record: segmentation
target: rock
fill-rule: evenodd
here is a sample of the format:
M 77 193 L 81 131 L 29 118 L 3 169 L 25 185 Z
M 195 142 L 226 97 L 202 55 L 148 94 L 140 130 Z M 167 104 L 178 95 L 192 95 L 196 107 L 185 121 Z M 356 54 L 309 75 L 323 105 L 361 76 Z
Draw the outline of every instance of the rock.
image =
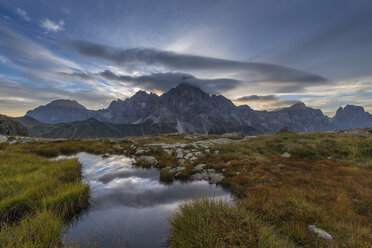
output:
M 186 140 L 194 140 L 194 138 L 195 137 L 191 136 L 188 135 L 183 138 Z
M 165 153 L 169 154 L 167 155 L 172 155 L 172 151 L 168 149 L 163 149 Z
M 223 168 L 221 171 L 224 172 L 227 170 Z
M 308 225 L 308 229 L 316 234 L 318 235 L 316 236 L 329 240 L 333 240 L 333 236 L 328 233 L 325 231 L 319 228 L 315 225 Z
M 244 137 L 245 136 L 244 133 L 238 132 L 233 132 L 231 133 L 226 133 L 222 134 L 222 136 L 235 137 Z
M 181 164 L 185 163 L 185 159 L 179 159 L 179 161 Z
M 206 180 L 208 179 L 207 173 L 203 172 L 204 173 L 197 173 L 190 176 L 190 179 L 193 180 L 197 181 Z
M 157 161 L 155 157 L 151 156 L 141 156 L 137 159 L 142 161 L 146 163 L 145 164 L 150 166 L 157 165 Z
M 196 181 L 204 180 L 208 180 L 211 183 L 216 183 L 221 182 L 224 178 L 223 174 L 214 172 L 208 173 L 210 172 L 201 172 L 203 173 L 198 173 L 194 174 L 189 178 Z
M 144 150 L 142 148 L 138 148 L 136 151 L 136 154 L 139 155 L 144 153 Z
M 291 154 L 287 152 L 286 152 L 281 155 L 281 156 L 285 158 L 290 158 L 291 156 Z
M 240 175 L 240 172 L 238 171 L 234 173 L 237 175 Z
M 209 173 L 211 173 L 215 172 L 215 169 L 207 169 L 208 174 Z
M 203 153 L 199 151 L 197 152 L 195 152 L 195 156 L 197 156 L 198 157 L 203 155 Z
M 217 150 L 213 153 L 216 155 L 220 154 L 219 153 L 219 151 Z
M 182 166 L 179 166 L 175 168 L 169 170 L 169 172 L 174 173 L 180 172 L 186 169 L 186 168 Z
M 203 170 L 203 168 L 207 165 L 205 164 L 199 164 L 195 166 L 192 170 L 193 171 L 199 171 Z
M 282 164 L 278 164 L 278 167 L 284 167 L 286 166 Z
M 333 158 L 330 156 L 329 155 L 328 160 L 331 160 Z
M 8 141 L 8 138 L 5 136 L 4 135 L 0 135 L 0 143 L 4 143 Z
M 193 155 L 192 153 L 188 153 L 185 157 L 185 159 L 189 159 L 194 156 Z
M 223 174 L 214 172 L 210 173 L 208 173 L 208 178 L 210 183 L 214 183 L 221 182 L 224 178 Z
M 13 145 L 17 143 L 17 140 L 12 140 L 8 142 L 9 145 Z
M 209 153 L 210 151 L 211 150 L 207 148 L 206 150 L 205 148 L 205 152 Z

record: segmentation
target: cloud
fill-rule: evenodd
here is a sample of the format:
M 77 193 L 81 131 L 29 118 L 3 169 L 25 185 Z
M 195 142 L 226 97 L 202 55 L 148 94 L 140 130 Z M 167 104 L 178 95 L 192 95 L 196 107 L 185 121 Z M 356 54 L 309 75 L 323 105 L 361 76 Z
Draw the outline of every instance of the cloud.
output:
M 28 22 L 32 20 L 30 18 L 27 14 L 26 11 L 19 8 L 17 8 L 16 11 L 16 13 L 26 21 Z
M 251 95 L 249 96 L 243 96 L 233 100 L 234 102 L 235 103 L 239 105 L 243 104 L 247 104 L 251 106 L 253 108 L 257 110 L 273 110 L 278 109 L 284 107 L 288 107 L 300 102 L 302 102 L 297 100 L 292 100 L 282 99 L 275 95 L 261 95 L 263 96 L 255 95 Z
M 70 73 L 64 72 L 57 72 L 57 75 L 61 76 L 65 78 L 71 79 L 86 80 L 93 80 L 95 77 L 91 75 L 84 72 L 74 72 Z
M 268 101 L 277 100 L 278 98 L 274 95 L 259 96 L 257 95 L 251 95 L 249 96 L 244 96 L 236 99 L 236 101 L 243 101 L 247 102 L 252 101 L 257 101 L 264 102 Z
M 40 79 L 50 80 L 51 75 L 54 75 L 54 71 L 62 71 L 81 70 L 81 66 L 70 60 L 57 55 L 54 53 L 25 37 L 7 29 L 0 27 L 0 51 L 5 59 L 6 58 L 7 62 L 19 70 L 30 75 L 37 77 L 38 81 L 43 81 Z
M 64 29 L 64 20 L 60 20 L 59 22 L 54 22 L 47 18 L 43 18 L 45 19 L 41 20 L 40 26 L 47 32 L 54 32 L 63 31 Z
M 93 43 L 86 41 L 73 41 L 72 46 L 81 54 L 90 57 L 102 59 L 113 62 L 123 67 L 144 66 L 142 65 L 161 68 L 169 70 L 209 72 L 220 73 L 234 73 L 240 77 L 236 79 L 248 82 L 275 82 L 279 84 L 289 84 L 306 85 L 323 84 L 329 81 L 322 76 L 275 64 L 250 62 L 244 62 L 214 58 L 210 57 L 176 53 L 168 51 L 160 50 L 149 48 L 140 48 L 120 49 Z
M 226 90 L 234 88 L 242 83 L 238 80 L 231 79 L 227 78 L 207 79 L 201 79 L 197 78 L 190 74 L 186 73 L 176 72 L 158 73 L 154 73 L 147 75 L 137 76 L 137 77 L 126 75 L 118 75 L 114 73 L 109 70 L 104 71 L 98 74 L 107 80 L 116 81 L 127 83 L 142 88 L 149 90 L 158 90 L 165 91 L 183 82 L 191 84 L 199 87 L 209 93 L 220 93 Z
M 97 104 L 97 102 L 108 102 L 112 100 L 111 95 L 103 94 L 99 91 L 93 91 L 89 89 L 80 88 L 66 89 L 60 89 L 52 87 L 38 87 L 34 85 L 27 84 L 14 80 L 6 78 L 0 75 L 0 83 L 1 87 L 0 96 L 0 113 L 14 116 L 15 115 L 23 115 L 26 111 L 38 106 L 57 99 L 65 99 L 67 98 L 77 100 L 85 105 L 86 104 L 93 106 Z

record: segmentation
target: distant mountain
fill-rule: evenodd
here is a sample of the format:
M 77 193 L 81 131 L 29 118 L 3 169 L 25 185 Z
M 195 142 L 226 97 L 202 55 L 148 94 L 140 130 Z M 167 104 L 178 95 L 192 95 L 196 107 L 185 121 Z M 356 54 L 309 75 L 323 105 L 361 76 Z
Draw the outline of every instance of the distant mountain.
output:
M 246 105 L 236 106 L 228 99 L 220 95 L 211 95 L 192 85 L 182 83 L 160 96 L 153 93 L 149 94 L 144 91 L 139 91 L 131 97 L 124 100 L 113 101 L 108 108 L 96 111 L 89 110 L 75 101 L 67 100 L 58 100 L 27 112 L 26 117 L 31 117 L 44 123 L 28 127 L 33 134 L 45 137 L 80 137 L 80 132 L 85 137 L 109 136 L 116 137 L 123 135 L 140 135 L 164 132 L 168 132 L 218 134 L 229 132 L 243 132 L 250 135 L 275 132 L 285 127 L 292 131 L 302 132 L 315 131 L 325 131 L 337 129 L 367 127 L 372 126 L 371 115 L 361 107 L 349 105 L 344 108 L 340 108 L 334 118 L 330 118 L 324 115 L 321 110 L 308 107 L 301 103 L 274 111 L 255 111 Z M 49 124 L 55 124 L 52 128 Z M 28 122 L 23 124 L 27 126 Z
M 86 120 L 93 117 L 96 113 L 96 111 L 86 109 L 84 106 L 72 100 L 61 99 L 61 100 L 52 101 L 52 102 L 44 106 L 41 106 L 27 112 L 26 115 L 34 118 L 42 122 L 52 124 L 64 122 L 66 123 L 81 120 Z
M 344 108 L 340 107 L 337 111 L 335 116 L 332 121 L 336 129 L 348 129 L 357 128 L 368 127 L 372 127 L 372 115 L 365 111 L 363 107 L 351 105 L 346 105 Z
M 28 131 L 23 125 L 12 118 L 7 116 L 3 115 L 0 114 L 0 134 L 5 135 L 25 136 L 29 136 L 29 132 Z
M 176 132 L 176 130 L 168 126 L 142 124 L 138 125 L 128 124 L 116 124 L 101 122 L 93 118 L 83 121 L 78 121 L 70 123 L 47 124 L 39 121 L 31 117 L 25 116 L 17 118 L 17 120 L 25 125 L 33 136 L 47 138 L 63 138 L 67 139 L 88 138 L 110 137 L 139 136 L 157 133 L 165 133 Z
M 292 106 L 287 108 L 283 108 L 279 110 L 270 112 L 264 111 L 260 112 L 258 111 L 256 112 L 261 120 L 263 125 L 269 130 L 274 131 L 278 131 L 284 127 L 287 127 L 289 130 L 298 132 L 321 131 L 326 131 L 334 129 L 334 127 L 330 121 L 330 118 L 326 116 L 318 109 L 314 109 L 306 106 L 302 103 L 297 103 Z

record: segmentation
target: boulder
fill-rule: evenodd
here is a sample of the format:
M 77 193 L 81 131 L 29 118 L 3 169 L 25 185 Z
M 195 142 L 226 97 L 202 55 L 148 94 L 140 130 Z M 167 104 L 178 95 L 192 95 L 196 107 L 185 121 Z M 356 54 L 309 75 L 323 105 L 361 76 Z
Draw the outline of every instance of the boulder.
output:
M 308 225 L 308 229 L 313 232 L 319 237 L 329 240 L 332 240 L 333 238 L 334 237 L 325 231 L 319 228 L 315 225 Z
M 181 166 L 177 166 L 179 167 L 176 167 L 172 169 L 169 170 L 169 172 L 174 173 L 180 172 L 186 169 L 184 168 L 186 167 Z
M 4 143 L 8 141 L 8 138 L 5 136 L 4 135 L 0 135 L 0 143 Z
M 195 137 L 191 136 L 188 135 L 183 138 L 186 140 L 194 140 L 194 138 Z
M 172 155 L 172 151 L 168 149 L 163 149 L 165 153 L 169 154 L 167 155 Z
M 193 171 L 199 171 L 203 170 L 203 168 L 207 165 L 205 164 L 199 164 L 195 166 L 192 170 Z
M 142 163 L 146 163 L 144 164 L 150 166 L 157 165 L 157 161 L 155 157 L 151 156 L 141 156 L 137 159 L 140 160 L 141 160 Z
M 203 180 L 207 180 L 211 183 L 216 183 L 221 182 L 224 178 L 223 174 L 214 172 L 204 172 L 200 173 L 197 173 L 192 175 L 190 178 L 192 180 L 198 181 Z
M 208 173 L 208 178 L 210 183 L 216 183 L 221 182 L 224 178 L 223 174 L 221 173 L 211 172 L 213 173 Z
M 286 152 L 281 155 L 281 156 L 285 158 L 290 158 L 291 156 L 291 154 L 287 152 Z
M 144 153 L 144 150 L 142 148 L 138 148 L 136 151 L 136 154 L 139 155 Z

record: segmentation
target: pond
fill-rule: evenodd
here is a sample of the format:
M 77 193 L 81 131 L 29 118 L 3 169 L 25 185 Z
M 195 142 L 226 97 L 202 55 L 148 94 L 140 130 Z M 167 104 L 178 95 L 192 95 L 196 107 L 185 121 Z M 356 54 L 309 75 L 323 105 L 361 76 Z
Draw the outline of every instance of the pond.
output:
M 133 160 L 125 156 L 114 155 L 107 158 L 86 153 L 79 153 L 76 155 L 67 157 L 61 156 L 57 159 L 77 157 L 83 166 L 82 172 L 85 179 L 89 183 L 92 193 L 91 206 L 87 212 L 68 227 L 63 238 L 67 242 L 76 242 L 82 246 L 90 244 L 95 244 L 101 247 L 128 247 L 132 248 L 153 247 L 166 247 L 166 240 L 168 233 L 168 218 L 181 202 L 206 197 L 222 198 L 228 201 L 232 200 L 230 193 L 222 187 L 203 181 L 184 183 L 177 181 L 170 185 L 165 185 L 159 181 L 159 172 L 157 168 L 143 169 L 132 166 Z

